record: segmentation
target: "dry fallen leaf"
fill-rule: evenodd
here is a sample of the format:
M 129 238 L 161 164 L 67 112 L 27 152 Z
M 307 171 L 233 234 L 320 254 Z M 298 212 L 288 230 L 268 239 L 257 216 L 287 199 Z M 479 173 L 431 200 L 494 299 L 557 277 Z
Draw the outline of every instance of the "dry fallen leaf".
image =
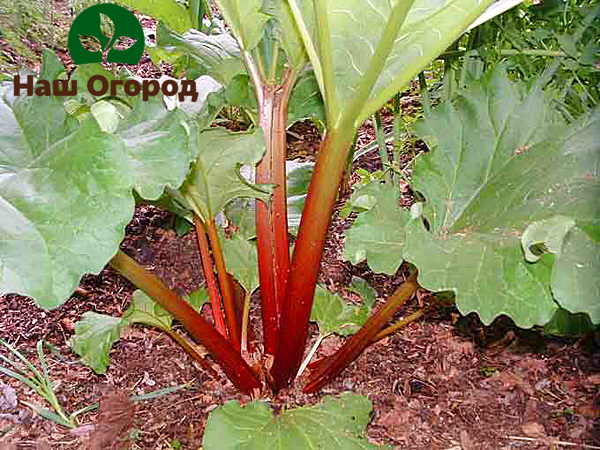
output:
M 119 439 L 124 437 L 133 424 L 135 408 L 124 389 L 119 389 L 105 395 L 100 398 L 99 403 L 98 424 L 91 437 L 91 450 L 95 450 L 118 449 L 120 443 Z
M 536 422 L 528 422 L 522 425 L 522 430 L 525 435 L 529 437 L 533 437 L 537 438 L 545 436 L 545 431 L 544 426 Z

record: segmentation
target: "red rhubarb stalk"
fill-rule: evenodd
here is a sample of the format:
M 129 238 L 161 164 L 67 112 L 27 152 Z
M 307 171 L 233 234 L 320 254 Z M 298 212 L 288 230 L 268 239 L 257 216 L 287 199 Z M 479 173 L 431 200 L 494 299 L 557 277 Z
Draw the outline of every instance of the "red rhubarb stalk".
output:
M 412 274 L 408 281 L 401 285 L 378 311 L 374 313 L 358 332 L 351 337 L 333 356 L 325 359 L 310 375 L 307 384 L 304 388 L 304 392 L 309 393 L 314 392 L 324 385 L 328 381 L 336 376 L 350 364 L 367 346 L 371 344 L 378 334 L 395 313 L 416 291 L 418 287 L 416 280 L 416 274 Z
M 269 206 L 257 201 L 256 208 L 257 243 L 261 299 L 261 310 L 263 326 L 265 355 L 274 355 L 277 349 L 279 336 L 281 311 L 285 295 L 290 263 L 287 218 L 286 172 L 286 141 L 287 107 L 295 77 L 288 71 L 282 85 L 260 84 L 261 95 L 256 94 L 260 101 L 259 125 L 265 135 L 266 152 L 256 170 L 256 183 L 274 183 L 275 187 Z
M 206 230 L 202 220 L 195 216 L 194 223 L 197 234 L 203 269 L 209 295 L 215 327 L 226 339 L 228 335 L 225 320 L 221 306 L 221 299 L 213 269 L 212 260 L 210 256 L 210 250 L 206 234 Z
M 238 351 L 240 350 L 240 328 L 238 319 L 237 306 L 234 297 L 233 286 L 227 273 L 224 257 L 221 246 L 217 228 L 214 220 L 210 220 L 206 225 L 207 233 L 211 246 L 217 272 L 220 287 L 223 298 L 223 302 L 225 311 L 225 316 L 229 332 L 230 340 Z
M 336 135 L 335 130 L 327 134 L 320 148 L 304 207 L 292 261 L 285 302 L 283 306 L 280 326 L 282 330 L 272 372 L 277 390 L 287 384 L 296 374 L 301 362 L 306 343 L 308 327 L 316 283 L 328 228 L 331 222 L 333 209 L 346 164 L 347 157 L 353 138 L 351 133 L 346 136 Z
M 261 383 L 254 372 L 247 364 L 233 346 L 226 339 L 183 299 L 170 289 L 157 277 L 143 268 L 131 258 L 120 250 L 109 263 L 119 272 L 172 314 L 195 339 L 207 349 L 214 359 L 223 369 L 234 385 L 243 392 L 250 395 L 258 392 L 261 388 Z

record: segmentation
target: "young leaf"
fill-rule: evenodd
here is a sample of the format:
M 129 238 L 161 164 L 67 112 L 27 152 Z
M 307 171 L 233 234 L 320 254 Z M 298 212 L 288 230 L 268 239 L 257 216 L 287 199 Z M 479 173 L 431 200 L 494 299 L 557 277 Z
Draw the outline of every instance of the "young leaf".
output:
M 415 165 L 413 188 L 423 194 L 427 200 L 421 216 L 411 220 L 407 226 L 405 258 L 419 267 L 421 285 L 432 290 L 454 290 L 457 295 L 457 305 L 463 314 L 477 311 L 484 323 L 489 323 L 500 314 L 508 314 L 520 326 L 525 328 L 548 322 L 558 308 L 550 292 L 550 281 L 552 276 L 552 289 L 563 292 L 559 302 L 571 301 L 578 306 L 575 310 L 597 315 L 596 286 L 591 278 L 598 259 L 598 237 L 592 233 L 597 216 L 600 187 L 591 174 L 598 166 L 598 141 L 591 137 L 597 130 L 600 111 L 567 129 L 542 91 L 537 87 L 527 92 L 524 86 L 511 83 L 503 70 L 498 68 L 462 92 L 454 103 L 441 105 L 419 127 L 420 134 L 429 142 L 431 151 L 420 158 Z M 521 250 L 520 239 L 528 225 L 558 215 L 574 220 L 586 233 L 574 237 L 578 243 L 572 250 L 583 260 L 571 261 L 564 267 L 548 254 L 533 265 L 525 261 Z M 558 273 L 565 278 L 562 291 L 556 286 Z M 422 218 L 428 222 L 430 231 L 425 230 Z M 588 278 L 585 282 L 577 276 L 579 272 Z M 574 290 L 572 282 L 583 283 Z M 581 263 L 585 270 L 576 267 Z
M 402 251 L 405 237 L 403 228 L 410 216 L 409 212 L 400 208 L 397 202 L 397 189 L 389 183 L 382 183 L 378 181 L 372 181 L 354 192 L 350 202 L 355 210 L 367 212 L 361 212 L 349 230 L 345 234 L 346 238 L 344 250 L 344 258 L 353 264 L 357 264 L 366 259 L 369 266 L 374 272 L 381 273 L 394 274 L 402 262 Z
M 277 416 L 273 415 L 266 402 L 255 401 L 242 408 L 238 402 L 231 401 L 213 411 L 208 420 L 203 440 L 203 447 L 208 450 L 245 449 L 256 449 L 263 448 L 308 450 L 317 448 L 330 449 L 374 449 L 382 447 L 369 443 L 365 437 L 365 428 L 369 421 L 372 406 L 367 397 L 346 393 L 337 398 L 326 396 L 321 403 L 311 407 L 302 407 L 291 410 L 285 410 Z
M 106 373 L 109 361 L 109 353 L 114 343 L 119 339 L 124 326 L 120 318 L 87 311 L 83 316 L 81 320 L 77 322 L 75 329 L 75 335 L 71 337 L 70 344 L 71 348 L 81 357 L 83 362 L 97 373 L 102 374 Z
M 257 262 L 257 252 L 256 245 L 236 233 L 232 238 L 222 240 L 223 251 L 226 262 L 227 271 L 239 282 L 247 293 L 250 294 L 256 290 L 259 286 L 259 278 Z
M 312 119 L 325 122 L 325 107 L 314 72 L 311 70 L 303 73 L 299 78 L 294 87 L 288 106 L 288 127 L 299 121 L 307 119 Z
M 338 295 L 330 292 L 321 286 L 317 286 L 311 314 L 311 320 L 318 323 L 320 335 L 324 335 L 334 333 L 344 336 L 352 334 L 358 330 L 367 320 L 372 304 L 366 303 L 371 299 L 367 299 L 364 306 L 355 306 L 347 303 Z
M 231 133 L 222 129 L 212 128 L 201 133 L 198 137 L 198 146 L 200 150 L 197 161 L 189 177 L 180 190 L 182 194 L 190 204 L 191 208 L 206 222 L 211 221 L 225 206 L 230 201 L 238 197 L 253 197 L 267 202 L 271 194 L 271 187 L 266 185 L 254 185 L 244 179 L 240 172 L 242 165 L 255 165 L 261 158 L 265 150 L 263 133 L 259 132 L 243 133 Z
M 136 290 L 133 295 L 131 304 L 127 310 L 123 313 L 122 322 L 123 327 L 131 325 L 135 323 L 139 323 L 155 327 L 163 330 L 171 327 L 173 319 L 171 315 L 163 308 L 150 298 L 142 291 Z

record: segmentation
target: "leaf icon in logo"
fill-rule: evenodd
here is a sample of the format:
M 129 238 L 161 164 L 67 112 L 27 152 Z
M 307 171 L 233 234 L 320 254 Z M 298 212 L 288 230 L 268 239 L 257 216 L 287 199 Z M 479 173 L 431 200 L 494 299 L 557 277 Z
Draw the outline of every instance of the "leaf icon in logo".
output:
M 134 39 L 126 36 L 120 36 L 116 41 L 113 46 L 115 50 L 124 51 L 134 46 L 138 39 Z
M 115 32 L 115 27 L 112 20 L 105 14 L 99 13 L 100 19 L 100 28 L 103 35 L 107 37 L 109 41 L 109 45 L 107 47 L 106 51 L 111 47 L 110 42 Z
M 87 35 L 79 35 L 79 39 L 83 47 L 87 50 L 93 52 L 102 52 L 102 46 L 100 42 L 96 37 Z
M 74 21 L 69 32 L 68 46 L 71 56 L 76 64 L 97 63 L 101 62 L 135 64 L 139 62 L 144 50 L 144 34 L 141 24 L 134 14 L 122 6 L 108 3 L 102 3 L 88 8 L 81 12 Z M 88 35 L 94 37 L 100 44 L 100 50 L 95 43 L 91 44 L 92 39 L 87 39 Z

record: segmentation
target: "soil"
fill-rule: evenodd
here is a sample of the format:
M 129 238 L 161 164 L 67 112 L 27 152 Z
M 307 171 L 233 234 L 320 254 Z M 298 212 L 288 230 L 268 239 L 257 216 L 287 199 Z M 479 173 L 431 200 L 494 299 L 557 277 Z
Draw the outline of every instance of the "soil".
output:
M 370 442 L 405 449 L 441 449 L 446 450 L 600 448 L 600 335 L 573 340 L 555 339 L 543 336 L 539 330 L 519 330 L 505 317 L 486 328 L 474 316 L 462 317 L 454 308 L 442 309 L 371 346 L 336 379 L 316 394 L 301 394 L 302 383 L 274 395 L 265 394 L 263 399 L 277 410 L 316 403 L 325 395 L 335 395 L 349 391 L 367 396 L 373 404 L 372 418 L 366 432 Z M 41 338 L 52 346 L 46 352 L 48 368 L 59 401 L 69 413 L 99 401 L 101 407 L 79 416 L 80 427 L 72 431 L 34 414 L 25 402 L 47 407 L 31 389 L 12 378 L 0 374 L 0 450 L 51 449 L 200 449 L 208 413 L 230 399 L 248 403 L 251 398 L 239 394 L 218 368 L 217 380 L 190 358 L 168 335 L 148 327 L 134 326 L 127 330 L 113 348 L 107 374 L 98 376 L 80 362 L 68 345 L 76 323 L 87 310 L 119 317 L 128 306 L 135 287 L 107 266 L 100 274 L 84 276 L 78 289 L 62 307 L 52 311 L 41 310 L 29 299 L 13 294 L 0 295 L 0 337 L 13 345 L 32 362 L 37 361 L 36 344 Z M 181 237 L 172 229 L 172 215 L 151 206 L 140 206 L 128 227 L 122 249 L 181 294 L 191 292 L 203 285 L 194 230 Z M 342 259 L 343 233 L 354 217 L 342 219 L 336 214 L 349 191 L 340 199 L 329 233 L 318 280 L 329 289 L 347 295 L 346 288 L 354 275 L 365 278 L 377 291 L 380 303 L 406 278 L 404 265 L 394 277 L 372 273 L 366 264 L 352 265 Z M 288 150 L 290 159 L 314 160 L 320 136 L 311 122 L 302 122 L 291 128 Z M 359 158 L 354 167 L 372 171 L 382 167 L 376 150 Z M 180 384 L 186 388 L 150 400 L 134 401 L 133 397 Z M 343 343 L 344 338 L 330 337 L 324 341 L 315 358 L 328 356 Z M 418 309 L 419 303 L 429 301 L 424 290 L 398 314 L 405 315 Z M 361 130 L 358 141 L 359 149 L 373 140 L 372 127 L 368 122 Z M 161 71 L 146 61 L 139 70 L 147 76 L 160 76 Z M 409 90 L 403 97 L 403 110 L 415 108 L 415 96 Z M 411 192 L 405 187 L 401 205 L 407 207 L 412 201 Z M 255 326 L 259 312 L 257 306 L 252 311 Z M 316 327 L 311 324 L 311 340 L 316 339 Z M 359 178 L 353 172 L 350 185 Z M 389 126 L 390 117 L 386 115 L 383 122 Z M 408 156 L 401 164 L 408 167 Z

